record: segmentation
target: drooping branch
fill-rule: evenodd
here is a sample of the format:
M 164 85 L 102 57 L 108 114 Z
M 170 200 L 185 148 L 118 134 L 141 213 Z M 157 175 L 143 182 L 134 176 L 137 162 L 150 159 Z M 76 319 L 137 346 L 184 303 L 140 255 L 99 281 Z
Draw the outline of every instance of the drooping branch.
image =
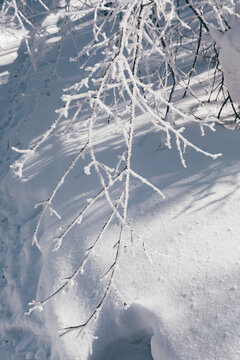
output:
M 197 4 L 193 5 L 192 1 L 186 0 L 184 6 L 180 7 L 180 1 L 175 2 L 151 0 L 136 0 L 122 3 L 116 1 L 112 7 L 105 6 L 103 1 L 86 4 L 82 13 L 91 17 L 93 34 L 88 43 L 70 59 L 77 62 L 81 72 L 78 81 L 65 89 L 62 98 L 64 105 L 58 112 L 58 117 L 35 145 L 29 149 L 13 149 L 21 154 L 14 167 L 21 177 L 25 163 L 39 150 L 42 144 L 53 135 L 55 130 L 64 127 L 63 133 L 71 136 L 73 123 L 81 122 L 87 128 L 81 136 L 81 148 L 77 150 L 72 160 L 56 183 L 48 199 L 38 204 L 42 206 L 34 233 L 33 243 L 39 247 L 38 236 L 43 219 L 49 211 L 55 214 L 61 223 L 61 233 L 55 237 L 55 252 L 59 249 L 67 235 L 86 218 L 98 200 L 103 199 L 110 213 L 109 217 L 101 223 L 100 231 L 93 242 L 89 245 L 84 255 L 79 254 L 81 261 L 59 287 L 43 300 L 33 301 L 31 310 L 40 309 L 48 302 L 57 296 L 63 295 L 63 289 L 70 285 L 83 270 L 101 239 L 105 241 L 105 233 L 114 219 L 119 220 L 120 232 L 115 241 L 114 258 L 101 277 L 108 279 L 102 294 L 87 319 L 77 325 L 62 328 L 62 335 L 74 330 L 84 332 L 92 323 L 102 309 L 112 289 L 123 247 L 123 233 L 126 229 L 130 237 L 128 244 L 133 242 L 133 235 L 141 241 L 143 250 L 154 252 L 153 248 L 142 240 L 136 233 L 130 217 L 129 208 L 132 194 L 130 185 L 133 178 L 156 193 L 162 198 L 166 198 L 163 192 L 148 179 L 135 170 L 133 151 L 138 129 L 138 114 L 143 115 L 150 125 L 166 135 L 166 144 L 170 149 L 174 141 L 182 163 L 186 167 L 184 155 L 187 146 L 214 160 L 222 154 L 210 154 L 186 138 L 183 127 L 176 127 L 166 120 L 169 112 L 182 121 L 198 123 L 200 127 L 207 127 L 214 131 L 214 123 L 202 122 L 196 115 L 184 110 L 175 100 L 182 98 L 183 90 L 185 97 L 187 90 L 196 105 L 202 105 L 202 101 L 194 91 L 193 78 L 200 84 L 197 74 L 197 62 L 201 55 L 201 49 L 213 46 L 204 37 L 209 30 L 208 25 Z M 94 196 L 86 203 L 80 204 L 70 219 L 62 219 L 53 205 L 65 180 L 70 177 L 76 163 L 81 165 L 86 174 L 97 178 L 98 184 L 94 190 Z M 102 159 L 96 134 L 100 126 L 109 126 L 118 131 L 120 147 L 116 151 L 119 158 L 110 166 L 107 159 Z M 78 6 L 72 7 L 70 0 L 66 6 L 66 16 L 71 24 L 71 36 L 78 36 L 79 31 L 75 19 L 76 13 L 79 17 Z M 187 49 L 189 56 L 191 69 L 187 71 L 180 65 L 183 54 Z M 90 162 L 84 166 L 79 160 L 85 151 L 90 157 Z M 209 82 L 215 90 L 215 76 Z M 186 8 L 190 9 L 191 20 L 185 12 Z M 156 19 L 153 21 L 152 10 L 154 6 Z M 196 25 L 200 23 L 198 35 Z

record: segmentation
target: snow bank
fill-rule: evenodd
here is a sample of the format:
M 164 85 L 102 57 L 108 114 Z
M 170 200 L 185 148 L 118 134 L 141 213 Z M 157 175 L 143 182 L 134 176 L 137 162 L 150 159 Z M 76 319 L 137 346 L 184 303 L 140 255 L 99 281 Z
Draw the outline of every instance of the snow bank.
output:
M 169 302 L 162 300 L 154 302 L 153 297 L 148 301 L 147 299 L 139 301 L 135 301 L 126 309 L 121 311 L 115 309 L 115 316 L 105 312 L 104 316 L 108 316 L 108 326 L 101 327 L 100 325 L 96 333 L 100 335 L 93 345 L 94 353 L 99 354 L 91 356 L 91 360 L 100 359 L 102 360 L 108 358 L 109 360 L 118 359 L 123 359 L 128 360 L 132 359 L 155 360 L 176 360 L 177 358 L 170 344 L 167 329 L 170 323 L 178 324 L 180 315 L 177 311 L 173 313 Z

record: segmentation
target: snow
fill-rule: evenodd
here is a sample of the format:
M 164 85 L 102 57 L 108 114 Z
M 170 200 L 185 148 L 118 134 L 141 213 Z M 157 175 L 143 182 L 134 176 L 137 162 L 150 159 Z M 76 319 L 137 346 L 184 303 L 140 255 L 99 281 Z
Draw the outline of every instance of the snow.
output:
M 239 275 L 240 271 L 239 216 L 238 210 L 240 194 L 239 131 L 229 131 L 217 123 L 215 133 L 206 128 L 204 138 L 197 124 L 184 123 L 186 137 L 205 151 L 223 154 L 214 160 L 189 147 L 184 155 L 187 167 L 182 166 L 176 144 L 172 143 L 172 149 L 159 148 L 160 135 L 144 116 L 137 114 L 132 156 L 133 171 L 141 176 L 130 177 L 130 184 L 128 216 L 137 236 L 130 237 L 127 228 L 123 233 L 123 245 L 113 280 L 113 286 L 95 320 L 81 334 L 79 329 L 60 336 L 64 328 L 84 323 L 98 304 L 107 286 L 110 274 L 102 277 L 114 260 L 121 225 L 116 215 L 92 252 L 88 252 L 111 213 L 109 204 L 101 194 L 94 200 L 100 188 L 89 152 L 79 153 L 85 144 L 88 130 L 83 123 L 71 123 L 71 132 L 64 132 L 68 118 L 58 124 L 36 151 L 24 151 L 34 148 L 41 136 L 57 118 L 55 110 L 61 107 L 63 89 L 74 84 L 79 73 L 76 64 L 68 61 L 75 53 L 75 48 L 88 41 L 89 25 L 83 26 L 83 37 L 78 44 L 71 42 L 71 35 L 61 33 L 59 23 L 60 13 L 43 20 L 48 33 L 39 37 L 34 58 L 37 70 L 33 70 L 23 44 L 15 43 L 2 51 L 4 60 L 1 64 L 1 115 L 0 146 L 1 151 L 0 168 L 0 359 L 75 360 L 194 360 L 237 360 L 240 356 L 239 344 L 240 294 Z M 102 119 L 94 130 L 94 153 L 109 166 L 108 171 L 115 166 L 124 144 L 119 134 L 119 125 Z M 239 27 L 237 23 L 220 40 L 220 59 L 231 95 L 236 102 L 239 84 L 231 79 L 240 77 L 237 63 Z M 79 216 L 75 225 L 63 239 L 57 251 L 53 251 L 64 228 L 86 207 L 84 214 Z M 39 303 L 28 304 L 34 299 L 41 302 L 67 282 L 62 291 L 43 304 Z M 36 237 L 40 247 L 32 246 L 33 235 L 42 212 L 42 220 Z M 80 157 L 67 176 L 62 179 L 77 153 Z M 78 274 L 69 281 L 69 277 L 83 261 Z M 191 99 L 182 99 L 182 107 L 190 107 Z M 112 191 L 117 197 L 119 183 L 117 179 Z M 56 196 L 48 203 L 55 188 Z M 34 304 L 37 308 L 26 316 Z M 59 43 L 63 50 L 59 57 Z M 206 78 L 209 74 L 204 72 L 200 75 Z M 62 178 L 61 187 L 55 187 Z M 21 39 L 21 31 L 16 35 Z
M 0 66 L 3 66 L 8 65 L 14 62 L 14 61 L 17 57 L 17 52 L 20 45 L 22 39 L 24 35 L 23 31 L 20 30 L 10 26 L 4 26 L 6 27 L 1 26 L 0 31 L 1 42 L 0 51 Z
M 240 21 L 238 17 L 233 17 L 232 21 L 231 28 L 223 34 L 214 27 L 212 26 L 210 30 L 212 37 L 220 48 L 219 54 L 219 58 L 223 71 L 226 84 L 232 98 L 234 102 L 239 105 L 240 103 L 240 88 L 239 81 L 240 71 L 239 67 L 240 55 L 240 43 L 239 39 L 240 35 Z

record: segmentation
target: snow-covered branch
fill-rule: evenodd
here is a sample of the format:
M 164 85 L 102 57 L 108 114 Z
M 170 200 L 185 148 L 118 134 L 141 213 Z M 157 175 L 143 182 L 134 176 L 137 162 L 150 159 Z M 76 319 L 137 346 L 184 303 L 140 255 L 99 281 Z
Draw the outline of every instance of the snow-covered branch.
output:
M 19 177 L 23 177 L 26 163 L 34 157 L 46 141 L 51 141 L 55 135 L 74 137 L 74 127 L 79 123 L 83 130 L 71 160 L 55 183 L 47 198 L 35 205 L 41 207 L 33 234 L 33 244 L 41 249 L 40 233 L 44 218 L 54 213 L 60 229 L 53 240 L 55 251 L 59 250 L 63 242 L 76 226 L 80 226 L 99 200 L 104 201 L 110 214 L 100 228 L 98 235 L 94 237 L 81 260 L 71 274 L 66 276 L 62 285 L 42 300 L 32 301 L 30 312 L 36 309 L 41 310 L 45 304 L 58 295 L 80 274 L 84 273 L 84 267 L 94 255 L 94 251 L 113 221 L 117 219 L 119 231 L 114 248 L 114 259 L 100 278 L 108 278 L 107 284 L 86 321 L 75 326 L 70 325 L 62 329 L 62 334 L 75 330 L 88 333 L 87 327 L 96 319 L 113 287 L 114 279 L 123 248 L 128 250 L 126 243 L 132 245 L 133 236 L 139 239 L 129 215 L 129 209 L 133 193 L 131 189 L 131 180 L 138 181 L 163 199 L 167 196 L 147 175 L 143 176 L 135 167 L 134 158 L 135 144 L 140 128 L 140 118 L 144 118 L 151 130 L 159 133 L 159 145 L 177 149 L 182 165 L 186 168 L 185 153 L 189 148 L 213 159 L 217 159 L 221 154 L 214 154 L 207 150 L 203 149 L 186 136 L 184 130 L 188 123 L 197 123 L 203 135 L 206 128 L 212 130 L 229 98 L 225 99 L 224 84 L 215 43 L 209 34 L 213 20 L 222 32 L 227 31 L 233 3 L 229 5 L 227 11 L 223 4 L 227 2 L 186 0 L 176 1 L 140 0 L 107 2 L 102 0 L 73 2 L 67 1 L 55 6 L 51 3 L 38 0 L 38 17 L 59 11 L 65 27 L 64 34 L 70 34 L 77 42 L 81 28 L 78 20 L 87 17 L 86 24 L 92 28 L 92 35 L 76 53 L 70 59 L 79 68 L 79 76 L 72 79 L 63 90 L 61 108 L 56 110 L 56 118 L 29 149 L 11 148 L 20 156 L 11 167 Z M 54 204 L 60 190 L 72 174 L 77 165 L 80 165 L 83 174 L 97 179 L 92 197 L 79 205 L 67 219 L 63 219 L 61 212 Z M 27 51 L 30 57 L 34 58 L 27 31 L 35 34 L 42 22 L 37 23 L 36 14 L 27 1 L 4 1 L 2 7 L 2 15 L 5 19 L 13 10 L 12 21 L 24 30 Z M 117 131 L 119 146 L 116 150 L 117 154 L 111 164 L 102 157 L 97 136 L 99 127 Z M 208 101 L 215 96 L 222 99 L 222 106 L 214 116 L 212 121 L 206 121 L 197 115 L 197 110 L 204 107 L 204 102 Z M 202 80 L 202 62 L 206 63 L 208 75 Z M 141 240 L 144 251 L 154 252 L 153 248 Z M 200 98 L 196 84 L 204 91 L 205 99 Z M 187 97 L 192 109 L 186 109 L 185 102 Z M 61 59 L 62 43 L 57 57 Z M 87 161 L 82 161 L 82 155 L 86 153 Z M 125 230 L 129 237 L 129 242 L 123 235 Z M 57 73 L 56 65 L 52 74 Z

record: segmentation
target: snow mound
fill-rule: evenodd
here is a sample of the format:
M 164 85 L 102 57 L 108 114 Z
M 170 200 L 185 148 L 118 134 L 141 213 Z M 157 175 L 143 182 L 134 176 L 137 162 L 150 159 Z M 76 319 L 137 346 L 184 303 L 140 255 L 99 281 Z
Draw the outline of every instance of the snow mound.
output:
M 150 302 L 149 304 L 147 303 L 136 302 L 131 306 L 134 312 L 139 319 L 140 325 L 149 329 L 151 334 L 152 331 L 151 343 L 150 341 L 151 347 L 151 353 L 154 360 L 176 360 L 177 358 L 174 353 L 169 343 L 169 339 L 164 336 L 164 331 L 163 325 L 161 319 L 161 309 L 159 309 L 157 305 Z
M 113 316 L 113 309 L 108 309 L 101 318 L 98 328 L 96 339 L 93 345 L 93 355 L 90 360 L 103 360 L 105 359 L 112 360 L 176 360 L 177 358 L 169 339 L 170 339 L 167 328 L 171 322 L 170 318 L 178 318 L 179 314 L 174 313 L 174 317 L 168 301 L 161 299 L 156 302 L 151 298 L 147 300 L 142 299 L 133 302 L 127 309 L 121 311 L 114 309 L 115 316 Z

